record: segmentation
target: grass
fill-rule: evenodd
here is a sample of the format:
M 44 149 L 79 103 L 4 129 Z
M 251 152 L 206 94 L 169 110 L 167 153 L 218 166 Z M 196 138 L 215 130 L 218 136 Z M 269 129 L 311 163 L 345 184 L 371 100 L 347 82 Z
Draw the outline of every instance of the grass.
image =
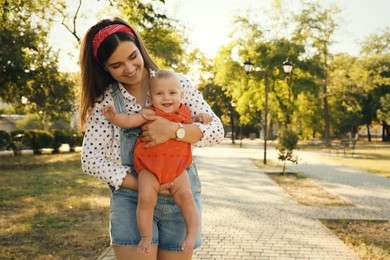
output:
M 362 259 L 383 260 L 390 259 L 390 221 L 367 221 L 345 220 L 320 220 L 326 227 L 330 229 L 349 247 Z
M 301 173 L 291 173 L 289 172 L 282 176 L 280 173 L 266 173 L 277 183 L 291 196 L 300 204 L 306 206 L 354 206 L 351 203 L 339 197 L 334 194 L 330 193 L 319 185 L 307 178 Z
M 0 207 L 1 211 L 0 232 L 0 259 L 96 259 L 109 244 L 108 226 L 109 208 L 109 198 L 110 192 L 106 185 L 82 173 L 80 166 L 80 153 L 68 153 L 66 154 L 12 157 L 0 157 Z
M 358 142 L 354 151 L 354 155 L 352 157 L 350 152 L 344 156 L 342 152 L 338 154 L 334 152 L 329 154 L 333 156 L 325 155 L 321 156 L 325 160 L 329 161 L 333 161 L 345 166 L 351 166 L 359 168 L 369 172 L 375 174 L 383 176 L 390 177 L 390 145 L 385 143 L 376 143 Z M 300 145 L 300 149 L 309 150 L 320 151 L 319 146 Z
M 268 166 L 264 166 L 261 160 L 252 160 L 258 167 L 263 169 L 267 175 L 277 183 L 281 187 L 296 201 L 300 204 L 306 206 L 355 206 L 347 201 L 329 192 L 321 186 L 308 178 L 301 172 L 287 172 L 284 174 L 282 174 L 281 166 L 271 161 Z
M 349 157 L 349 155 L 337 157 L 323 156 L 327 160 L 331 160 L 346 166 L 351 166 L 363 169 L 371 173 L 388 177 L 390 177 L 390 148 L 376 148 L 375 150 L 369 147 L 359 147 L 355 152 L 354 157 Z

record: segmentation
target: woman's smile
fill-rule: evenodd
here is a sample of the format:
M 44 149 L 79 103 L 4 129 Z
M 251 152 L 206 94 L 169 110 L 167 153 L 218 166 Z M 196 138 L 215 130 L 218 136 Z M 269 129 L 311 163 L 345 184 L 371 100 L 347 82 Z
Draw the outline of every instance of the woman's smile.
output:
M 137 70 L 132 71 L 134 72 L 128 73 L 126 73 L 123 75 L 130 78 L 136 75 L 137 71 Z

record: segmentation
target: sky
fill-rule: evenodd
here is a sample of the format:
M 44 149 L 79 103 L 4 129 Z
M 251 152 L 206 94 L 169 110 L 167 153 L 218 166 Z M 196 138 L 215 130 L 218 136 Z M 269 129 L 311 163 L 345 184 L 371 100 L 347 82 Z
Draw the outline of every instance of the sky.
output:
M 214 57 L 221 46 L 226 44 L 229 40 L 228 34 L 232 31 L 232 25 L 233 17 L 237 15 L 245 15 L 248 9 L 260 24 L 267 22 L 264 13 L 271 8 L 273 0 L 165 0 L 166 6 L 169 14 L 182 21 L 187 26 L 189 38 L 192 44 L 211 58 Z M 382 29 L 386 27 L 390 28 L 390 0 L 319 0 L 323 4 L 336 3 L 342 10 L 342 15 L 343 19 L 340 29 L 335 36 L 336 43 L 330 50 L 335 53 L 344 52 L 357 56 L 359 52 L 359 43 L 367 36 L 374 33 L 378 33 Z M 78 60 L 78 46 L 73 36 L 60 25 L 55 25 L 50 38 L 54 49 L 60 50 L 60 69 L 64 71 L 78 71 L 77 58 Z M 105 1 L 100 1 L 100 6 L 96 6 L 96 0 L 93 4 L 86 4 L 82 6 L 82 12 L 95 15 L 88 15 L 88 20 L 83 24 L 79 25 L 79 34 L 83 35 L 89 27 L 102 18 L 107 17 L 118 16 L 118 14 L 112 13 L 103 15 L 95 10 L 109 9 L 102 3 Z M 287 5 L 296 11 L 300 8 L 300 0 L 281 0 L 282 5 Z

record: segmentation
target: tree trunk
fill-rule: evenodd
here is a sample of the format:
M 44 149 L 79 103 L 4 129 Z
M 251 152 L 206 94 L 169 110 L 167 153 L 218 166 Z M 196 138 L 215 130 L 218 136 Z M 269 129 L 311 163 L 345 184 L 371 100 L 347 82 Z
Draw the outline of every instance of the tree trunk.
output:
M 233 114 L 233 109 L 231 109 L 230 117 L 231 125 L 231 134 L 232 144 L 235 144 L 235 128 Z
M 370 129 L 370 125 L 368 124 L 366 125 L 367 131 L 367 133 L 368 141 L 371 142 L 371 136 Z
M 325 124 L 324 135 L 325 143 L 329 143 L 330 139 L 330 127 L 329 110 L 329 106 L 327 96 L 327 87 L 326 80 L 324 81 L 323 90 L 323 96 L 324 120 Z
M 390 127 L 384 120 L 382 123 L 382 141 L 385 142 L 390 141 Z

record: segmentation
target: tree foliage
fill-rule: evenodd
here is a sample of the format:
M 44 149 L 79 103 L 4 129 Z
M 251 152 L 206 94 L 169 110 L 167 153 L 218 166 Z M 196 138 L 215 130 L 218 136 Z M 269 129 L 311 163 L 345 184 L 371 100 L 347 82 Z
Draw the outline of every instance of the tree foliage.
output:
M 148 1 L 136 0 L 127 1 L 119 0 L 110 0 L 110 3 L 119 10 L 123 18 L 135 26 L 140 33 L 148 49 L 160 67 L 165 67 L 172 68 L 179 72 L 188 73 L 188 65 L 186 61 L 189 55 L 186 51 L 188 48 L 188 40 L 185 33 L 185 28 L 180 22 L 173 18 L 167 16 L 164 7 L 165 0 Z
M 0 66 L 1 70 L 0 81 L 0 99 L 13 105 L 16 110 L 21 111 L 25 108 L 21 101 L 22 97 L 27 98 L 29 112 L 40 112 L 43 116 L 43 122 L 47 122 L 50 119 L 72 112 L 75 97 L 74 88 L 74 81 L 58 71 L 58 64 L 57 55 L 47 43 L 47 36 L 51 24 L 42 22 L 42 20 L 51 15 L 49 5 L 54 5 L 59 2 L 39 1 L 18 1 L 6 0 L 1 7 L 0 35 L 2 50 L 2 54 L 0 57 Z

